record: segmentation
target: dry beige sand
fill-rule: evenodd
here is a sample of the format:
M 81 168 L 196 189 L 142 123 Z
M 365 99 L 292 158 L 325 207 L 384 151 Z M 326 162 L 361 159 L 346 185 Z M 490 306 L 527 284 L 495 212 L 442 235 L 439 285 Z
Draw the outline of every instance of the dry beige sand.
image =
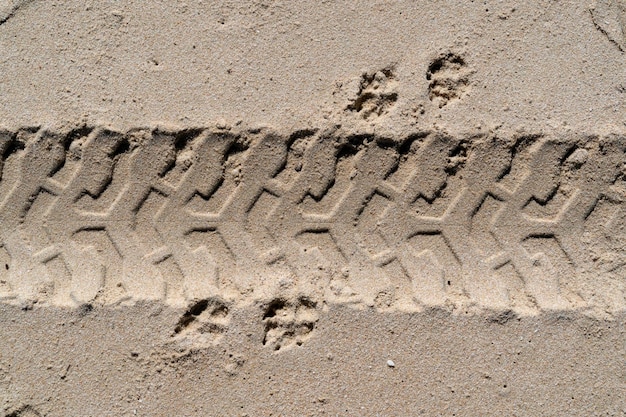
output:
M 573 1 L 200 1 L 113 1 L 0 0 L 0 416 L 626 416 L 626 2 L 621 0 Z

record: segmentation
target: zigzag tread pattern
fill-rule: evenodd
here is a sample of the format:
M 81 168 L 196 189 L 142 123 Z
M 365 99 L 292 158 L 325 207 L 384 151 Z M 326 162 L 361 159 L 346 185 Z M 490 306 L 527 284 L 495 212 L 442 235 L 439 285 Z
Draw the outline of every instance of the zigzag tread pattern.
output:
M 543 137 L 539 135 L 502 138 L 490 134 L 459 138 L 429 130 L 398 138 L 312 130 L 283 135 L 267 130 L 238 132 L 206 128 L 179 130 L 137 129 L 122 133 L 99 127 L 84 127 L 61 134 L 34 127 L 0 133 L 0 298 L 3 302 L 72 305 L 93 302 L 108 304 L 160 299 L 171 305 L 217 296 L 243 302 L 278 296 L 290 296 L 390 310 L 411 310 L 439 306 L 502 309 L 531 314 L 542 310 L 597 309 L 610 313 L 625 309 L 626 302 L 626 138 L 619 136 Z

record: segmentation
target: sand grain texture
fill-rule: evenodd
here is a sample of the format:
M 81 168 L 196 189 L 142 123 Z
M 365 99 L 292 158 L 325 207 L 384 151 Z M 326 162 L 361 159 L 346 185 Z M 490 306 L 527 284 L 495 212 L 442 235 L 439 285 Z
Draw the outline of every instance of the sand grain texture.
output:
M 228 2 L 40 1 L 0 1 L 0 414 L 8 416 L 127 415 L 350 415 L 377 416 L 430 415 L 626 415 L 626 339 L 624 319 L 626 308 L 626 5 L 623 1 L 567 2 L 281 2 Z

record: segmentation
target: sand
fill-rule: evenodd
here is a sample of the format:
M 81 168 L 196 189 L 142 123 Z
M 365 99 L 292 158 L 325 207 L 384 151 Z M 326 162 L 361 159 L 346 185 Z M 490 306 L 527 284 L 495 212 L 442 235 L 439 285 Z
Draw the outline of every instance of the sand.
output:
M 626 415 L 626 50 L 626 5 L 623 1 L 569 2 L 280 2 L 72 2 L 8 0 L 0 5 L 0 416 L 200 415 L 237 416 L 356 415 L 360 416 L 453 415 Z

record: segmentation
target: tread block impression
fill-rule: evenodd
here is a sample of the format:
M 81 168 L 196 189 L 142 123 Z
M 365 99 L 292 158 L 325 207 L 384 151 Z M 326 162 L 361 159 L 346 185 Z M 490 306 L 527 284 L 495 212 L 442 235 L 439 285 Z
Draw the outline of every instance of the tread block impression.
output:
M 120 133 L 97 127 L 86 127 L 63 133 L 34 128 L 0 132 L 0 300 L 32 307 L 34 303 L 58 305 L 107 304 L 159 299 L 177 307 L 196 302 L 177 326 L 176 335 L 221 329 L 226 325 L 212 314 L 221 298 L 243 303 L 266 299 L 268 294 L 298 293 L 326 303 L 344 303 L 410 311 L 431 306 L 476 307 L 531 314 L 541 310 L 577 309 L 616 312 L 625 308 L 626 239 L 626 137 L 541 137 L 502 138 L 489 135 L 457 138 L 434 131 L 393 138 L 328 131 L 301 131 L 285 136 L 266 130 L 241 132 L 207 129 L 173 131 L 138 129 Z M 284 346 L 273 333 L 297 331 L 266 316 L 268 344 Z

